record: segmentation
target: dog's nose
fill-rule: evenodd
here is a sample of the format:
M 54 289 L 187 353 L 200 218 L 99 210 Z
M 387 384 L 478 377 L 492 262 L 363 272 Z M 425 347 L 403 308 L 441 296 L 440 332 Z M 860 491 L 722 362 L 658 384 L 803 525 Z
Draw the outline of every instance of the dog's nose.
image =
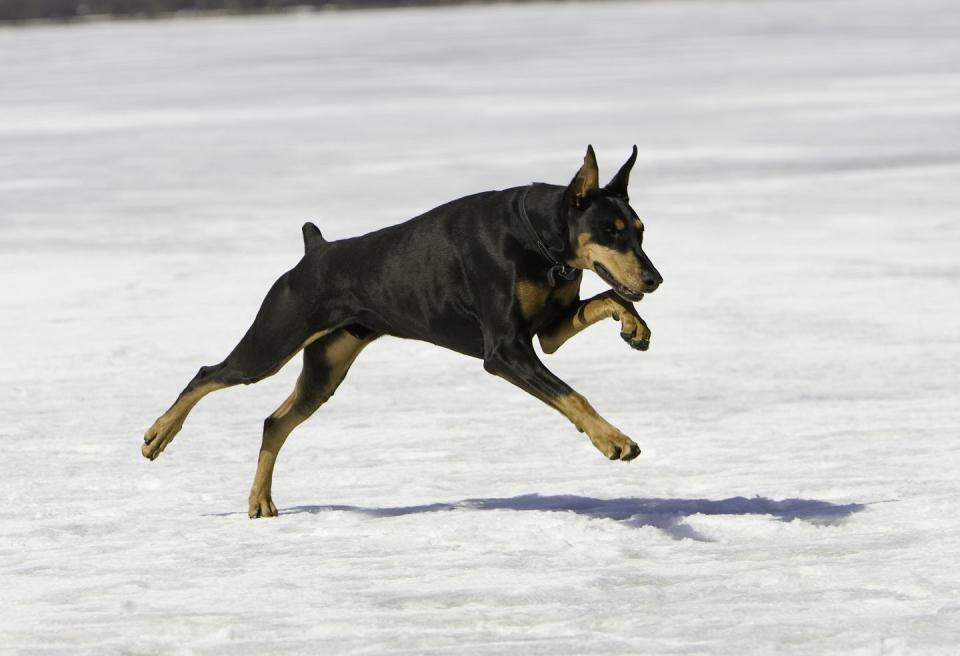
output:
M 646 288 L 645 291 L 650 292 L 656 290 L 663 280 L 659 275 L 653 275 L 645 273 L 643 277 L 643 282 Z

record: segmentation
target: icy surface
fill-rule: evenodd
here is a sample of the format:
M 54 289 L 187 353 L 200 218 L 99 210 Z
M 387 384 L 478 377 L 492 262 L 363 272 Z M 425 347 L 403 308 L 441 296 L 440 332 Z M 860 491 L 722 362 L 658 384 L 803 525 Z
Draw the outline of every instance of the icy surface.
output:
M 767 654 L 954 654 L 960 633 L 960 380 L 960 5 L 950 0 L 866 2 L 708 2 L 507 6 L 0 29 L 0 503 L 0 650 L 19 653 L 266 653 Z M 291 438 L 280 459 L 273 493 L 282 517 L 249 522 L 244 513 L 264 419 L 287 395 L 299 368 L 295 361 L 269 381 L 212 395 L 198 406 L 174 444 L 153 464 L 139 456 L 142 433 L 201 365 L 219 361 L 245 330 L 269 284 L 300 256 L 299 224 L 313 218 L 329 238 L 363 233 L 473 191 L 571 178 L 587 142 L 595 144 L 605 178 L 640 144 L 631 195 L 647 226 L 647 249 L 667 281 L 639 307 L 654 331 L 649 353 L 630 352 L 612 322 L 592 328 L 545 361 L 644 448 L 635 463 L 606 462 L 562 417 L 482 370 L 480 363 L 425 344 L 383 339 L 364 352 L 337 396 Z M 603 288 L 590 276 L 585 293 Z

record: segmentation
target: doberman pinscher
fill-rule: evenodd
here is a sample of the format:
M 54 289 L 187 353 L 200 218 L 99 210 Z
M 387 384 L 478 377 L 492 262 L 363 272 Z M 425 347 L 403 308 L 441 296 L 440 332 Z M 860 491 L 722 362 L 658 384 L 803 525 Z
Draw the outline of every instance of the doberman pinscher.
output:
M 535 335 L 548 355 L 586 327 L 608 317 L 621 322 L 621 337 L 634 349 L 647 350 L 651 333 L 632 305 L 661 284 L 661 276 L 642 249 L 643 224 L 629 204 L 626 186 L 638 152 L 635 145 L 631 156 L 607 186 L 600 188 L 594 150 L 588 146 L 583 165 L 568 186 L 541 184 L 475 194 L 448 203 L 404 223 L 352 238 L 328 243 L 313 223 L 303 225 L 305 256 L 273 284 L 247 333 L 222 363 L 202 367 L 173 404 L 146 432 L 141 454 L 153 461 L 170 445 L 192 407 L 209 392 L 235 385 L 255 383 L 275 373 L 302 349 L 304 366 L 292 394 L 264 422 L 262 444 L 249 501 L 249 517 L 276 516 L 270 489 L 275 460 L 289 433 L 334 394 L 360 350 L 382 335 L 422 340 L 483 360 L 484 367 L 563 413 L 608 459 L 631 460 L 641 453 L 636 443 L 600 416 L 590 404 L 544 366 L 531 344 Z M 578 297 L 583 270 L 591 269 L 612 289 L 582 302 Z

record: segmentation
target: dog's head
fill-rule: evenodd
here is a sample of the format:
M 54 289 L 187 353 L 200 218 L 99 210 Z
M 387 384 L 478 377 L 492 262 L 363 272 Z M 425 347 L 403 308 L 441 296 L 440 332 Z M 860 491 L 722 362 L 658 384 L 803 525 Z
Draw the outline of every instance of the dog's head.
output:
M 644 225 L 630 205 L 627 190 L 630 172 L 637 158 L 637 147 L 633 147 L 632 155 L 608 184 L 600 188 L 598 167 L 592 146 L 588 146 L 583 165 L 570 183 L 564 196 L 567 212 L 573 256 L 568 263 L 576 268 L 592 270 L 626 300 L 637 301 L 646 293 L 653 292 L 662 282 L 662 277 L 642 249 Z

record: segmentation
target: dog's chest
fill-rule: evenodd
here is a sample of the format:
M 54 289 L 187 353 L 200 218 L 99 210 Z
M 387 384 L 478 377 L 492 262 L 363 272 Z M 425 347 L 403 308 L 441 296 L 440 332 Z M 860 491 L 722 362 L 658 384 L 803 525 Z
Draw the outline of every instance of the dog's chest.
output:
M 515 285 L 515 297 L 520 314 L 535 333 L 540 328 L 553 322 L 568 312 L 579 299 L 580 275 L 570 281 L 561 281 L 555 288 L 544 282 L 537 282 L 520 278 Z

